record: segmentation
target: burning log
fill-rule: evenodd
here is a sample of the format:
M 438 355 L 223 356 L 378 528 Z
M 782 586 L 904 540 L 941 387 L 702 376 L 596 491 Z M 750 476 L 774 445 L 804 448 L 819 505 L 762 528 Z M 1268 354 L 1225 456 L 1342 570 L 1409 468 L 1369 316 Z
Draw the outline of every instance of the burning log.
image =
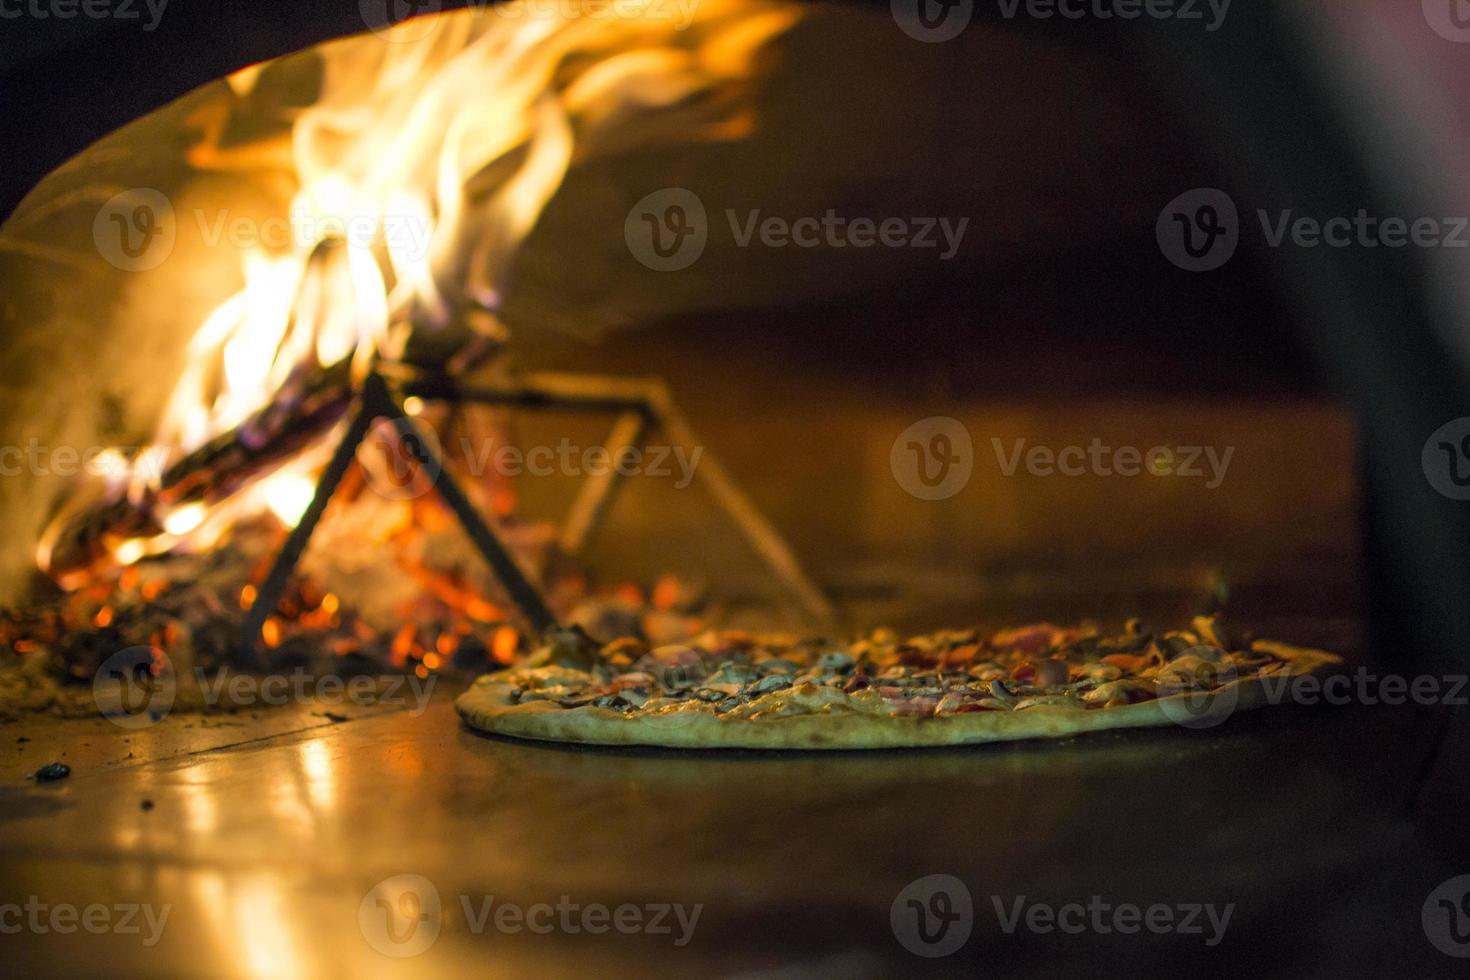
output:
M 220 434 L 172 463 L 154 486 L 88 507 L 63 522 L 50 539 L 44 570 L 62 585 L 73 583 L 111 559 L 116 542 L 155 537 L 166 533 L 165 521 L 169 514 L 187 505 L 211 506 L 225 500 L 245 486 L 284 463 L 320 437 L 344 416 L 354 396 L 350 357 L 331 365 L 297 368 L 268 403 L 235 428 Z

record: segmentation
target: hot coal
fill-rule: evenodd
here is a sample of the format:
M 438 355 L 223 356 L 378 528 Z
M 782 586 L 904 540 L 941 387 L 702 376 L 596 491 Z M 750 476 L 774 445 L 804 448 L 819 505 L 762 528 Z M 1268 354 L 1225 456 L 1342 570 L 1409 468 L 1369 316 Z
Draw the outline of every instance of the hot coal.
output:
M 199 695 L 200 678 L 216 680 L 221 672 L 352 677 L 445 672 L 469 676 L 511 661 L 535 645 L 511 619 L 503 599 L 463 572 L 461 559 L 419 526 L 405 533 L 413 548 L 408 554 L 350 555 L 347 574 L 337 574 L 330 559 L 346 553 L 336 540 L 298 573 L 262 632 L 262 644 L 254 648 L 244 642 L 242 623 L 258 582 L 283 535 L 280 526 L 266 519 L 236 526 L 229 539 L 203 554 L 177 554 L 145 559 L 70 593 L 57 593 L 22 608 L 0 609 L 0 717 L 17 717 L 39 710 L 76 717 L 96 713 L 91 694 L 99 670 L 130 672 L 143 682 L 162 660 L 179 683 L 173 710 L 225 710 Z M 662 639 L 674 624 L 695 631 L 705 623 L 696 609 L 656 608 L 690 592 L 671 578 L 647 591 L 625 583 L 609 594 L 589 593 L 584 572 L 564 565 L 550 587 L 570 623 L 585 619 L 612 633 Z M 374 588 L 397 574 L 397 588 Z

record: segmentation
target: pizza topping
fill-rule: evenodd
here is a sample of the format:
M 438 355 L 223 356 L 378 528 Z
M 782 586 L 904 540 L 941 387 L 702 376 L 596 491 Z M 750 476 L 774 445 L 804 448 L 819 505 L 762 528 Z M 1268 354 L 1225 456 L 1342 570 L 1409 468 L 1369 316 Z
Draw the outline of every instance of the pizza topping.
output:
M 754 682 L 760 675 L 758 671 L 752 667 L 732 661 L 724 661 L 708 679 L 709 686 L 724 684 L 733 684 L 742 685 Z
M 655 679 L 652 674 L 642 671 L 636 671 L 624 674 L 614 679 L 612 685 L 613 691 L 620 691 L 626 688 L 652 688 L 655 684 Z
M 622 688 L 617 692 L 616 697 L 629 706 L 634 708 L 641 707 L 649 701 L 650 695 L 648 691 L 642 688 Z
M 1143 668 L 1147 661 L 1146 657 L 1129 654 L 1111 654 L 1101 658 L 1101 663 L 1111 666 L 1122 672 L 1135 672 Z
M 1080 638 L 1080 631 L 1059 628 L 1048 623 L 1043 623 L 1025 627 L 997 632 L 992 638 L 991 643 L 993 647 L 1010 648 L 1027 653 L 1041 653 L 1055 648 L 1063 644 Z
M 1041 707 L 1050 708 L 1062 707 L 1072 709 L 1078 709 L 1083 707 L 1079 700 L 1071 694 L 1048 694 L 1024 699 L 1017 703 L 1013 710 L 1020 711 Z
M 759 666 L 760 673 L 764 675 L 779 674 L 794 674 L 801 668 L 795 662 L 782 658 L 773 658 L 762 662 Z
M 1066 683 L 1069 676 L 1069 668 L 1066 661 L 1055 658 L 1033 661 L 1034 685 L 1043 688 L 1058 686 Z
M 1083 682 L 1093 684 L 1099 684 L 1118 679 L 1124 671 L 1118 666 L 1105 661 L 1097 662 L 1084 665 L 1077 670 Z
M 1221 663 L 1219 658 L 1211 659 L 1191 651 L 1176 658 L 1155 673 L 1155 680 L 1161 684 L 1169 684 L 1175 687 L 1197 687 L 1207 684 L 1219 683 L 1234 679 L 1234 670 L 1230 665 Z
M 840 649 L 830 642 L 712 630 L 689 645 L 648 646 L 638 639 L 622 639 L 599 649 L 578 630 L 561 631 L 523 663 L 488 679 L 508 686 L 508 701 L 541 710 L 584 708 L 634 714 L 703 713 L 744 720 L 820 712 L 855 711 L 918 719 L 981 711 L 1088 711 L 1105 710 L 1282 670 L 1284 661 L 1265 640 L 1232 650 L 1236 637 L 1211 617 L 1197 617 L 1188 629 L 1156 633 L 1131 620 L 1121 636 L 1104 636 L 1094 627 L 1068 629 L 1042 624 L 998 632 L 985 641 L 973 630 L 944 631 L 899 642 L 893 631 L 875 631 Z
M 1081 699 L 1086 703 L 1108 707 L 1130 704 L 1154 698 L 1155 688 L 1152 683 L 1140 680 L 1120 680 L 1102 684 L 1091 690 L 1081 694 Z
M 773 691 L 791 687 L 793 682 L 788 672 L 767 674 L 748 688 L 748 693 L 755 695 L 764 694 Z
M 928 695 L 924 696 L 902 697 L 887 700 L 892 714 L 897 716 L 926 717 L 931 716 L 935 713 L 940 700 L 937 696 Z
M 833 651 L 821 654 L 817 662 L 817 669 L 823 673 L 830 674 L 845 674 L 853 670 L 856 665 L 854 658 L 848 654 L 840 651 Z
M 1219 648 L 1228 650 L 1231 646 L 1233 637 L 1229 634 L 1218 617 L 1198 616 L 1191 621 L 1191 629 L 1207 643 Z
M 995 710 L 1004 711 L 1009 710 L 1008 706 L 989 696 L 988 690 L 966 689 L 961 691 L 952 691 L 943 696 L 936 706 L 936 714 L 944 714 L 983 710 Z
M 990 694 L 994 699 L 1008 707 L 1014 706 L 1018 699 L 1012 691 L 1000 679 L 990 681 L 989 688 Z

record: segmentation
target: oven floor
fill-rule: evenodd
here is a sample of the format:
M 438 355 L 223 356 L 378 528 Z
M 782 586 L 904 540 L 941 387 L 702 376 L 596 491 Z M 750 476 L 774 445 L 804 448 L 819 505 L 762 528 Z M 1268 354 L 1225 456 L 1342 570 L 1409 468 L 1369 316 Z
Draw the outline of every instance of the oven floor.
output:
M 134 733 L 99 720 L 33 719 L 0 727 L 0 903 L 64 905 L 143 903 L 170 909 L 155 943 L 142 913 L 138 933 L 59 931 L 29 923 L 0 941 L 9 975 L 224 976 L 400 975 L 563 976 L 610 973 L 782 977 L 883 977 L 904 974 L 1090 976 L 1126 973 L 1446 976 L 1464 966 L 1427 942 L 1420 909 L 1439 882 L 1467 871 L 1419 838 L 1407 818 L 1414 784 L 1436 733 L 1436 719 L 1420 709 L 1291 707 L 1241 716 L 1214 730 L 1113 733 L 1060 742 L 884 754 L 693 754 L 565 748 L 482 737 L 461 726 L 443 689 L 424 712 L 297 705 L 250 715 L 172 716 Z M 1221 940 L 1202 912 L 1203 934 L 1042 933 L 1002 927 L 1018 903 L 1234 906 Z M 908 954 L 890 930 L 889 909 L 906 884 L 931 873 L 961 878 L 974 898 L 973 933 L 960 951 L 938 960 Z M 426 877 L 442 899 L 439 937 L 419 956 L 392 960 L 373 949 L 360 926 L 359 909 L 376 882 L 403 873 Z M 540 904 L 635 906 L 649 925 L 660 902 L 702 906 L 689 938 L 671 913 L 664 932 L 587 934 L 574 909 L 544 934 L 496 927 L 494 908 Z M 71 778 L 41 786 L 24 776 L 54 759 L 71 764 Z M 23 913 L 0 911 L 6 933 Z

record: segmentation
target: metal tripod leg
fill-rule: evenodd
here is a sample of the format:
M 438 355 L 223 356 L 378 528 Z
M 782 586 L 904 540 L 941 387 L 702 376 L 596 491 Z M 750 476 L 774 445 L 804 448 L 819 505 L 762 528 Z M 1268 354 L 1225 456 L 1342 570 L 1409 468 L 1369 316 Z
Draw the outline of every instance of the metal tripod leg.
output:
M 265 620 L 274 612 L 310 538 L 372 424 L 379 419 L 389 419 L 415 462 L 431 477 L 435 489 L 463 525 L 470 538 L 538 637 L 557 627 L 556 620 L 536 587 L 531 584 L 492 529 L 488 526 L 446 468 L 433 442 L 426 438 L 416 422 L 405 414 L 380 376 L 372 372 L 365 381 L 349 425 L 318 482 L 313 499 L 281 549 L 244 618 L 241 637 L 245 648 L 261 656 L 259 643 Z
M 402 385 L 403 392 L 426 398 L 515 406 L 531 410 L 619 412 L 619 422 L 607 444 L 610 451 L 625 437 L 634 445 L 632 414 L 641 417 L 645 428 L 662 427 L 672 441 L 691 450 L 701 444 L 664 385 L 656 379 L 561 373 L 531 373 L 494 385 L 462 385 L 446 376 L 409 378 Z M 813 618 L 824 625 L 834 623 L 834 612 L 825 595 L 807 575 L 792 549 L 743 492 L 728 471 L 707 451 L 702 454 L 693 476 L 701 480 L 716 504 L 784 586 Z M 605 477 L 593 477 L 582 489 L 572 509 L 562 539 L 574 552 L 586 544 L 602 519 L 622 477 L 615 472 Z

